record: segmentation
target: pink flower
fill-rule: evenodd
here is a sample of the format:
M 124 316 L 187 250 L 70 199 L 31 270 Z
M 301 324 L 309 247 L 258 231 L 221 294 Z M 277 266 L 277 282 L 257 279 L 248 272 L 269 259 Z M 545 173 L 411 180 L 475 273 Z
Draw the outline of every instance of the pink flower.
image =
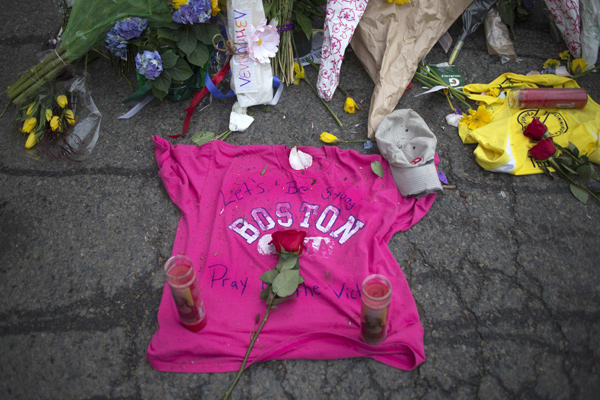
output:
M 248 47 L 247 51 L 252 60 L 263 64 L 269 61 L 269 59 L 275 56 L 278 49 L 279 39 L 279 35 L 275 26 L 270 25 L 266 25 L 267 19 L 263 19 L 256 28 L 249 26 L 246 36 Z

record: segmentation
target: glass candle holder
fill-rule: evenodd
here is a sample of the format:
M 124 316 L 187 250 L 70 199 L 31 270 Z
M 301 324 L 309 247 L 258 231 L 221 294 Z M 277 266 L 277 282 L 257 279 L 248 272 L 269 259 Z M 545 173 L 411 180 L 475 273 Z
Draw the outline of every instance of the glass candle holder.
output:
M 374 274 L 367 277 L 362 284 L 361 324 L 361 339 L 367 343 L 372 344 L 376 344 L 385 340 L 387 336 L 388 316 L 392 290 L 391 283 L 384 275 Z
M 544 108 L 573 109 L 582 108 L 586 106 L 587 102 L 587 90 L 580 88 L 526 88 L 513 90 L 508 95 L 508 101 L 511 108 Z
M 206 324 L 206 318 L 204 306 L 199 292 L 199 288 L 196 275 L 193 266 L 192 262 L 186 255 L 176 255 L 167 260 L 164 267 L 167 282 L 169 286 L 174 299 L 180 320 L 183 326 L 193 332 L 197 332 L 204 328 Z

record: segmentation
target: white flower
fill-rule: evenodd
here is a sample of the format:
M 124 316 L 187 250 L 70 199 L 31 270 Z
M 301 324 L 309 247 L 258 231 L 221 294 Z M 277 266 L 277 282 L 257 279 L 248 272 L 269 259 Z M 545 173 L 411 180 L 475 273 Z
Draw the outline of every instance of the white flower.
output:
M 289 156 L 289 160 L 291 167 L 295 170 L 301 170 L 309 168 L 312 164 L 313 160 L 312 156 L 301 151 L 294 147 L 291 151 Z
M 447 124 L 451 126 L 458 127 L 458 123 L 462 118 L 464 116 L 456 113 L 452 113 L 450 114 L 449 114 L 445 117 Z
M 266 24 L 267 19 L 263 19 L 258 25 L 257 27 L 249 26 L 246 35 L 248 47 L 247 49 L 249 56 L 252 60 L 263 64 L 268 62 L 270 58 L 275 57 L 278 50 L 279 39 L 279 35 L 275 26 Z

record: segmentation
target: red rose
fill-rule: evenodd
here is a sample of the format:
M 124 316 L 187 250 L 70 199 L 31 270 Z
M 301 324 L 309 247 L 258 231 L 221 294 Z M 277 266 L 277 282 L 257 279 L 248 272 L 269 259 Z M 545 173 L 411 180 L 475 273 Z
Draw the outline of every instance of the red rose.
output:
M 272 240 L 269 244 L 274 243 L 277 253 L 291 253 L 301 255 L 303 250 L 303 242 L 306 235 L 306 231 L 300 231 L 291 229 L 291 230 L 278 231 L 272 234 Z
M 533 118 L 532 122 L 528 124 L 528 125 L 524 131 L 524 135 L 536 141 L 542 140 L 544 134 L 548 131 L 546 125 L 540 122 L 539 118 Z
M 543 161 L 553 156 L 557 153 L 557 150 L 553 143 L 552 137 L 543 139 L 537 143 L 534 147 L 529 150 L 529 152 L 534 159 L 539 161 Z

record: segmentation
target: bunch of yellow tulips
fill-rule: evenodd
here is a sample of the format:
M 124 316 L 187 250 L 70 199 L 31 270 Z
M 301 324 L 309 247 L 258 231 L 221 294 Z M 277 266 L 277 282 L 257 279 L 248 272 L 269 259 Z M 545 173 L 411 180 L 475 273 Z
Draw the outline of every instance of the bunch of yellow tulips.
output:
M 70 126 L 75 125 L 76 121 L 74 113 L 69 107 L 69 101 L 66 95 L 62 94 L 56 96 L 42 96 L 40 99 L 21 109 L 22 116 L 18 119 L 22 124 L 20 131 L 28 135 L 25 146 L 28 150 L 43 140 L 45 136 L 49 134 L 60 135 L 66 135 Z

